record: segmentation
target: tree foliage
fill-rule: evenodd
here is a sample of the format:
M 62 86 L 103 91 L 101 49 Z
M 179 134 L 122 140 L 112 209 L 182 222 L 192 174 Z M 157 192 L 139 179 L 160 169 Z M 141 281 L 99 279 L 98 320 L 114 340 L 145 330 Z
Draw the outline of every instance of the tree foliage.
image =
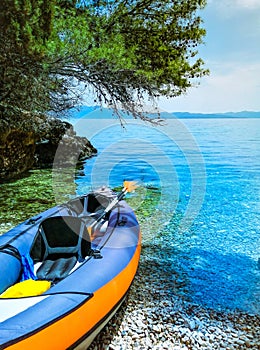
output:
M 144 118 L 140 108 L 143 102 L 148 100 L 153 101 L 159 96 L 174 97 L 186 92 L 199 78 L 208 73 L 201 58 L 197 58 L 197 49 L 205 34 L 199 12 L 207 3 L 202 0 L 89 0 L 2 0 L 0 7 L 0 20 L 3 25 L 0 30 L 1 55 L 0 60 L 0 108 L 20 108 L 31 111 L 53 111 L 59 113 L 79 103 L 82 96 L 88 94 L 94 97 L 96 103 L 110 105 L 118 115 L 121 108 L 131 113 L 136 117 Z
M 52 0 L 1 0 L 0 5 L 0 49 L 0 111 L 4 114 L 19 115 L 19 110 L 28 111 L 46 111 L 49 107 L 50 98 L 49 95 L 49 88 L 50 84 L 49 75 L 44 62 L 48 54 L 46 46 L 47 42 L 52 30 L 52 17 L 54 9 Z

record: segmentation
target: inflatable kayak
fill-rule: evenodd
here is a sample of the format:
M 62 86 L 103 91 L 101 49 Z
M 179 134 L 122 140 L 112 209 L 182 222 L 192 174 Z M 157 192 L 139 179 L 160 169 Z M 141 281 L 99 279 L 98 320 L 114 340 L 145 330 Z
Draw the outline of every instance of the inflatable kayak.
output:
M 133 211 L 122 198 L 128 189 L 124 189 L 118 197 L 106 188 L 74 199 L 63 205 L 59 205 L 25 221 L 0 237 L 0 349 L 38 350 L 43 349 L 86 349 L 92 341 L 121 305 L 136 273 L 140 256 L 141 238 L 139 224 Z

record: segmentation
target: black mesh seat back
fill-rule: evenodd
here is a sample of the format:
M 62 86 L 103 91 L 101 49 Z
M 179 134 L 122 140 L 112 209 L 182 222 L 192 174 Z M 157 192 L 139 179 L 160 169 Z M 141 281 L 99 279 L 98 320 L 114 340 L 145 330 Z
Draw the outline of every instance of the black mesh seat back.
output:
M 46 248 L 42 235 L 41 233 L 40 235 L 40 230 L 39 230 L 35 238 L 30 251 L 30 255 L 34 262 L 35 263 L 43 261 L 44 257 L 45 256 L 47 251 Z
M 31 255 L 35 262 L 45 260 L 48 256 L 53 255 L 70 256 L 74 255 L 78 257 L 84 257 L 88 255 L 91 247 L 90 238 L 86 227 L 80 218 L 67 216 L 58 216 L 56 217 L 51 217 L 44 220 L 39 227 L 39 231 L 31 250 Z
M 49 246 L 52 248 L 59 247 L 76 247 L 78 243 L 81 225 L 82 224 L 81 220 L 75 217 L 64 217 L 58 216 L 60 217 L 54 217 L 48 218 L 41 223 L 42 227 Z
M 74 199 L 69 202 L 69 208 L 73 209 L 73 210 L 77 215 L 84 214 L 88 214 L 94 213 L 102 209 L 104 209 L 111 203 L 114 198 L 114 196 L 108 195 L 104 195 L 100 193 L 96 192 L 92 192 L 87 195 L 79 198 Z
M 88 196 L 83 196 L 85 197 L 79 198 L 74 199 L 69 202 L 69 207 L 73 209 L 73 211 L 77 213 L 77 215 L 81 214 L 84 210 L 85 201 L 88 201 Z
M 88 196 L 88 200 L 87 211 L 91 213 L 93 213 L 97 211 L 97 210 L 104 209 L 110 204 L 111 200 L 105 196 L 103 196 L 99 194 L 90 193 Z

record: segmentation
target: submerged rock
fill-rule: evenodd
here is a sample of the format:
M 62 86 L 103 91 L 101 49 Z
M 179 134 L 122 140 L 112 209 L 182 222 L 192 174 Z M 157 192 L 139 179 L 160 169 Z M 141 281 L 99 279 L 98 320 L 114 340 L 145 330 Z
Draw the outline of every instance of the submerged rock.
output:
M 2 118 L 0 121 L 0 179 L 9 179 L 14 178 L 26 171 L 32 168 L 43 168 L 52 166 L 58 146 L 60 150 L 59 155 L 60 161 L 76 165 L 76 162 L 90 157 L 96 154 L 97 151 L 86 138 L 77 136 L 71 124 L 65 121 L 59 119 L 39 114 L 35 116 L 25 115 L 18 120 L 10 120 Z

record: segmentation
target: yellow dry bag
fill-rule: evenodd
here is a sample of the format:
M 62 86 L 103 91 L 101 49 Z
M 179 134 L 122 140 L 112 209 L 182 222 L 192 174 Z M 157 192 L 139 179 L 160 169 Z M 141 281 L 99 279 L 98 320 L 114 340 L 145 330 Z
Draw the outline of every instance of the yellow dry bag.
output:
M 47 281 L 29 279 L 24 281 L 23 281 L 16 284 L 10 287 L 4 292 L 0 295 L 0 298 L 15 298 L 33 296 L 40 295 L 49 289 L 51 285 L 51 282 Z

